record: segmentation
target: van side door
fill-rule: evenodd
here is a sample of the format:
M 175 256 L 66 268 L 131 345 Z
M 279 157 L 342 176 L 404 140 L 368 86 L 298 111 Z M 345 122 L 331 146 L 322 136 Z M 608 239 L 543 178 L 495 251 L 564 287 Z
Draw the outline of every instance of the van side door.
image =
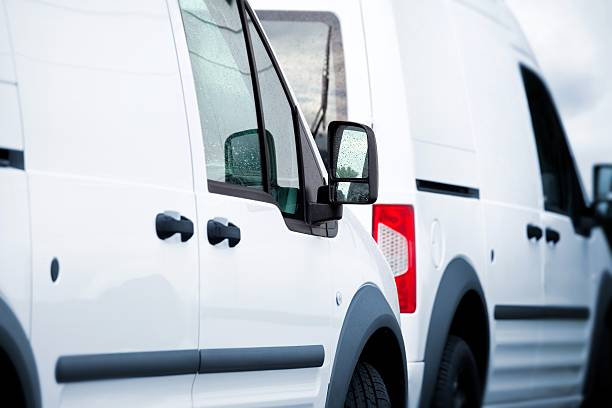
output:
M 590 231 L 586 225 L 587 209 L 578 174 L 557 112 L 549 92 L 536 74 L 526 68 L 522 68 L 538 152 L 543 193 L 542 224 L 544 236 L 541 243 L 544 248 L 544 308 L 540 326 L 542 341 L 538 352 L 540 365 L 534 376 L 534 384 L 538 391 L 537 396 L 542 398 L 555 396 L 580 394 L 584 376 L 589 342 L 589 307 L 592 297 L 592 286 L 588 256 Z
M 198 366 L 198 246 L 195 234 L 168 234 L 177 224 L 183 227 L 197 219 L 189 142 L 185 119 L 181 85 L 166 3 L 134 0 L 116 3 L 97 0 L 66 7 L 44 2 L 5 1 L 14 48 L 24 140 L 23 159 L 30 203 L 32 264 L 31 341 L 43 395 L 42 406 L 191 407 L 190 391 Z M 166 220 L 165 227 L 156 221 L 161 215 Z
M 330 242 L 326 237 L 336 223 L 316 227 L 305 222 L 305 201 L 316 201 L 311 185 L 323 185 L 323 180 L 297 114 L 297 109 L 259 26 L 242 1 L 203 0 L 197 1 L 182 0 L 169 3 L 175 28 L 176 46 L 181 69 L 191 138 L 200 235 L 200 370 L 193 387 L 194 407 L 233 406 L 269 406 L 324 405 L 333 350 L 330 332 L 330 317 L 336 297 L 331 293 Z

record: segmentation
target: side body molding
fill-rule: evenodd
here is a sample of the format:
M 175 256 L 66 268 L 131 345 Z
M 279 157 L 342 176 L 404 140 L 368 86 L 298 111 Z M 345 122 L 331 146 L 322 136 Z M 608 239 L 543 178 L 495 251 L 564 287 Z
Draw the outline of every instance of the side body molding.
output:
M 487 306 L 482 288 L 476 273 L 472 267 L 464 260 L 459 257 L 450 262 L 444 273 L 436 294 L 435 301 L 432 311 L 426 343 L 423 382 L 420 400 L 420 407 L 429 407 L 433 396 L 439 368 L 443 352 L 455 313 L 462 299 L 469 292 L 474 290 L 480 298 L 486 314 Z M 486 329 L 487 337 L 485 344 L 490 348 L 490 338 L 489 319 L 487 314 L 487 325 Z M 483 379 L 483 388 L 485 387 L 486 375 Z M 486 355 L 489 355 L 488 349 Z
M 38 408 L 42 406 L 39 380 L 35 361 L 33 353 L 31 349 L 29 340 L 19 322 L 7 304 L 0 298 L 0 348 L 8 357 L 15 368 L 25 397 L 27 408 Z
M 401 356 L 388 356 L 398 364 L 403 374 L 402 381 L 395 386 L 396 392 L 390 389 L 391 398 L 394 406 L 407 406 L 407 381 L 406 358 L 401 331 L 400 327 L 394 314 L 380 290 L 372 284 L 366 284 L 357 291 L 347 311 L 340 335 L 327 394 L 326 407 L 344 407 L 345 399 L 353 372 L 366 345 L 372 336 L 381 330 L 386 330 L 390 332 L 397 343 L 398 348 L 401 352 Z M 397 396 L 393 402 L 393 394 Z

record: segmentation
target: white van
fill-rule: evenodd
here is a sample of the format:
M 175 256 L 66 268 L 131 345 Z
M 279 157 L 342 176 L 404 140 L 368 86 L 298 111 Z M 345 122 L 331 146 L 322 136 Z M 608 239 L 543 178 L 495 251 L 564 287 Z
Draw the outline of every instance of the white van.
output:
M 373 133 L 367 126 L 341 121 L 330 126 L 334 168 L 329 178 L 299 110 L 251 8 L 241 0 L 22 1 L 0 0 L 0 347 L 0 405 L 36 407 L 220 407 L 393 406 L 406 405 L 406 364 L 397 294 L 389 267 L 367 232 L 342 204 L 374 203 L 377 193 L 377 159 Z
M 329 121 L 349 119 L 371 124 L 377 133 L 380 162 L 380 203 L 358 213 L 365 227 L 370 228 L 396 276 L 408 362 L 410 406 L 563 406 L 578 406 L 584 397 L 594 395 L 594 375 L 586 382 L 588 361 L 611 361 L 596 357 L 600 349 L 591 342 L 610 338 L 610 326 L 597 325 L 610 310 L 612 291 L 610 247 L 597 223 L 605 221 L 610 201 L 612 167 L 599 166 L 598 202 L 590 207 L 585 201 L 579 176 L 552 99 L 523 34 L 502 0 L 376 0 L 252 0 L 320 147 L 325 149 L 323 131 Z M 594 330 L 607 330 L 606 337 L 592 334 Z

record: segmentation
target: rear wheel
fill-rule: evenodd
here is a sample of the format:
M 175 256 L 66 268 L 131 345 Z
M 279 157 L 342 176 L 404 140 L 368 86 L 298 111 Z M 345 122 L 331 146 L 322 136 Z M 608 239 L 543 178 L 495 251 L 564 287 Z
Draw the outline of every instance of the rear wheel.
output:
M 449 336 L 444 351 L 438 375 L 433 406 L 442 408 L 462 408 L 479 407 L 481 403 L 482 393 L 478 371 L 475 359 L 472 352 L 469 347 L 461 338 L 454 336 Z
M 596 359 L 592 362 L 595 366 L 590 392 L 582 406 L 584 408 L 596 407 L 601 406 L 601 401 L 612 401 L 612 310 L 609 310 L 605 317 L 604 326 L 599 336 L 598 348 L 596 351 Z
M 386 408 L 391 407 L 391 404 L 386 385 L 378 371 L 371 365 L 365 362 L 359 362 L 353 374 L 346 399 L 345 404 L 345 408 Z

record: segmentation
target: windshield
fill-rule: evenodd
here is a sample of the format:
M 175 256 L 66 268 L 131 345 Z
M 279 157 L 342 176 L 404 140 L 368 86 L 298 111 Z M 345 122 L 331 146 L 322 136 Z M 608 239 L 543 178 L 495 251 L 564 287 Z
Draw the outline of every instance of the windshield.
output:
M 277 11 L 256 11 L 274 49 L 280 64 L 294 91 L 313 135 L 323 160 L 327 163 L 327 123 L 336 120 L 347 120 L 346 84 L 344 58 L 339 22 L 335 15 L 329 12 Z

